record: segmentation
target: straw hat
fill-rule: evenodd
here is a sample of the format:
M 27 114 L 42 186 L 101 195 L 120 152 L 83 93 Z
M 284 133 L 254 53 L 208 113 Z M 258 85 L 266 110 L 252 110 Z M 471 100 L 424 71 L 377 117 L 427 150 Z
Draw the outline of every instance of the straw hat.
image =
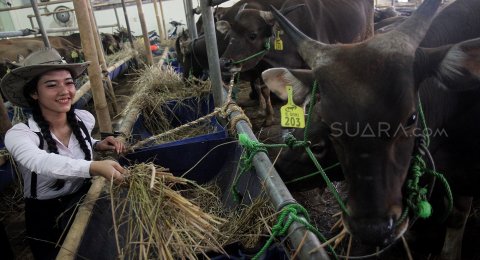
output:
M 85 71 L 89 64 L 89 62 L 68 64 L 61 56 L 56 49 L 50 48 L 43 48 L 30 54 L 21 62 L 15 65 L 16 67 L 13 69 L 2 78 L 0 85 L 1 90 L 6 99 L 14 105 L 26 108 L 30 106 L 22 91 L 24 90 L 25 84 L 32 80 L 36 77 L 44 73 L 52 70 L 63 69 L 69 70 L 74 79 L 80 76 Z

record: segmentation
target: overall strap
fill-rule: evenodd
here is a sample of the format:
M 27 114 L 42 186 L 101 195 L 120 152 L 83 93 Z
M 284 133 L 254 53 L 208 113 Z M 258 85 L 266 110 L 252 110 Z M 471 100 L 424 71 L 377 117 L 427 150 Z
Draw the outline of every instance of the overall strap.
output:
M 37 175 L 36 173 L 32 171 L 31 174 L 31 181 L 30 194 L 33 199 L 36 199 L 37 197 Z M 44 148 L 44 140 L 42 134 L 39 132 L 33 132 L 38 135 L 39 139 L 40 142 L 38 147 L 43 150 Z M 25 124 L 29 127 L 28 120 L 27 120 Z
M 89 142 L 93 152 L 93 145 L 90 134 L 89 134 L 88 130 L 82 120 L 78 118 L 78 123 L 80 127 L 84 133 L 86 137 L 85 139 Z

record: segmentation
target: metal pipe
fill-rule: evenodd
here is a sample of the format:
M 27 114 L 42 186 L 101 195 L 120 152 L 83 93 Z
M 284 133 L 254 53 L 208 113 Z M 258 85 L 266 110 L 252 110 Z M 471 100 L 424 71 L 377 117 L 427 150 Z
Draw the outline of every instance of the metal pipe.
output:
M 45 31 L 48 33 L 64 32 L 73 31 L 79 31 L 79 28 L 77 27 L 64 27 L 60 28 L 56 28 L 46 29 Z M 98 28 L 106 28 L 115 27 L 118 25 L 116 24 L 112 24 L 110 25 L 106 25 L 98 26 Z M 34 28 L 37 29 L 39 28 Z
M 44 6 L 58 4 L 70 2 L 72 2 L 72 0 L 60 0 L 58 1 L 53 1 L 37 3 L 38 6 Z M 10 11 L 28 8 L 30 8 L 33 6 L 31 5 L 20 5 L 18 6 L 6 8 L 0 8 L 0 12 L 6 11 Z M 106 4 L 101 4 L 93 5 L 93 7 L 94 9 L 98 7 L 116 6 L 120 6 L 120 4 L 118 3 L 104 3 Z M 126 3 L 135 3 L 135 0 L 129 0 L 131 1 L 127 1 Z
M 130 26 L 128 17 L 127 12 L 125 1 L 126 0 L 121 0 L 122 6 L 122 7 L 124 14 L 126 25 L 128 33 L 128 39 L 131 45 L 131 48 L 135 48 L 134 47 L 133 39 Z
M 51 47 L 50 43 L 48 39 L 48 36 L 45 31 L 41 18 L 38 8 L 36 0 L 31 0 L 31 3 L 36 17 L 38 26 L 39 26 L 43 41 L 44 41 L 45 47 L 49 48 Z
M 34 7 L 31 5 L 21 5 L 19 6 L 12 7 L 6 8 L 0 8 L 0 12 L 7 11 L 17 10 L 22 9 Z M 61 0 L 57 1 L 53 1 L 37 3 L 37 6 L 44 6 L 48 5 L 59 4 L 68 2 L 72 2 L 72 0 Z
M 190 39 L 196 39 L 198 36 L 197 30 L 194 17 L 194 13 L 193 9 L 192 0 L 184 0 L 184 6 L 186 18 L 187 25 L 190 37 Z
M 118 13 L 116 7 L 112 8 L 114 9 L 115 16 L 117 24 L 118 29 L 120 32 L 121 27 L 119 18 Z M 98 26 L 97 28 L 99 28 Z
M 56 11 L 45 13 L 39 14 L 42 16 L 49 16 L 53 14 L 59 13 L 70 12 L 74 12 L 74 9 L 67 9 L 69 10 L 64 10 Z M 27 15 L 27 17 L 35 17 L 35 15 Z
M 220 71 L 220 66 L 218 54 L 218 50 L 215 31 L 213 15 L 212 7 L 209 5 L 210 1 L 208 0 L 201 0 L 200 4 L 202 12 L 203 25 L 203 29 L 205 36 L 206 42 L 210 44 L 206 44 L 207 48 L 207 55 L 209 63 L 209 74 L 213 87 L 213 91 L 214 103 L 216 107 L 220 107 L 223 103 L 223 97 L 222 99 L 223 91 L 223 84 Z
M 37 32 L 36 31 L 31 29 L 27 29 L 16 31 L 0 32 L 0 38 L 14 37 L 17 36 L 26 36 L 31 35 Z
M 225 101 L 226 95 L 226 91 L 223 87 L 223 83 L 221 79 L 218 54 L 214 24 L 212 8 L 209 4 L 211 0 L 201 0 L 200 4 L 202 12 L 203 26 L 207 43 L 207 52 L 209 64 L 210 79 L 213 85 L 213 94 L 216 107 L 221 106 Z M 284 206 L 295 201 L 270 161 L 268 157 L 263 151 L 255 155 L 253 161 L 257 176 L 263 181 L 267 190 L 270 199 L 275 208 L 279 210 Z M 289 229 L 289 238 L 293 246 L 298 252 L 299 259 L 330 259 L 313 232 L 309 231 L 300 223 L 293 222 Z M 244 120 L 240 120 L 236 126 L 237 132 L 247 134 L 251 140 L 257 140 L 249 125 Z M 238 112 L 233 112 L 231 116 L 238 115 Z

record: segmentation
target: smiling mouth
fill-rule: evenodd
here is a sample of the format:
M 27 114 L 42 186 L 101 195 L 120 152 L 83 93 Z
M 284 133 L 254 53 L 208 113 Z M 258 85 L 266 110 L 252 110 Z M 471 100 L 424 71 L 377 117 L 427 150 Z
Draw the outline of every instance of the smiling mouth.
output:
M 60 99 L 55 100 L 59 103 L 64 104 L 68 104 L 71 100 L 71 98 L 64 98 Z

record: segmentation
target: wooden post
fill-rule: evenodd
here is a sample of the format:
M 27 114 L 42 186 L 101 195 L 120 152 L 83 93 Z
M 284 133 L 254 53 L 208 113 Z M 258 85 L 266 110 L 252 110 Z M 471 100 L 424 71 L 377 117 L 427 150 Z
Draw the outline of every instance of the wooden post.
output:
M 10 118 L 9 118 L 7 110 L 4 104 L 4 101 L 1 95 L 0 96 L 0 139 L 3 140 L 8 129 L 9 129 L 13 126 L 12 125 Z
M 103 49 L 103 45 L 101 41 L 98 29 L 96 25 L 96 21 L 93 12 L 90 1 L 88 0 L 87 2 L 91 25 L 95 42 L 95 46 L 96 46 L 99 63 L 102 71 L 103 79 L 107 86 L 108 95 L 110 99 L 112 107 L 112 112 L 114 116 L 118 114 L 118 109 L 116 100 L 115 95 L 111 81 L 108 75 L 107 67 Z
M 159 0 L 160 12 L 160 14 L 162 18 L 163 32 L 164 40 L 166 40 L 168 38 L 166 26 L 164 15 L 163 8 L 162 0 Z
M 150 49 L 150 44 L 148 36 L 148 32 L 146 26 L 143 10 L 142 1 L 140 0 L 136 0 L 137 8 L 138 13 L 141 25 L 144 42 L 144 45 L 146 50 L 147 64 L 150 66 L 154 65 L 153 64 L 153 58 L 152 53 Z
M 160 34 L 160 39 L 166 39 L 165 36 L 165 32 L 163 30 L 163 13 L 162 16 L 162 20 L 160 17 L 158 9 L 158 2 L 157 0 L 153 0 L 154 9 L 156 17 L 157 24 L 158 30 L 159 36 Z
M 101 133 L 112 133 L 112 126 L 104 91 L 102 80 L 102 76 L 95 45 L 93 33 L 91 27 L 89 14 L 84 10 L 88 10 L 87 0 L 79 0 L 73 1 L 75 12 L 77 17 L 83 50 L 87 61 L 92 62 L 88 68 L 88 73 L 92 89 L 93 98 L 97 117 L 97 122 Z

